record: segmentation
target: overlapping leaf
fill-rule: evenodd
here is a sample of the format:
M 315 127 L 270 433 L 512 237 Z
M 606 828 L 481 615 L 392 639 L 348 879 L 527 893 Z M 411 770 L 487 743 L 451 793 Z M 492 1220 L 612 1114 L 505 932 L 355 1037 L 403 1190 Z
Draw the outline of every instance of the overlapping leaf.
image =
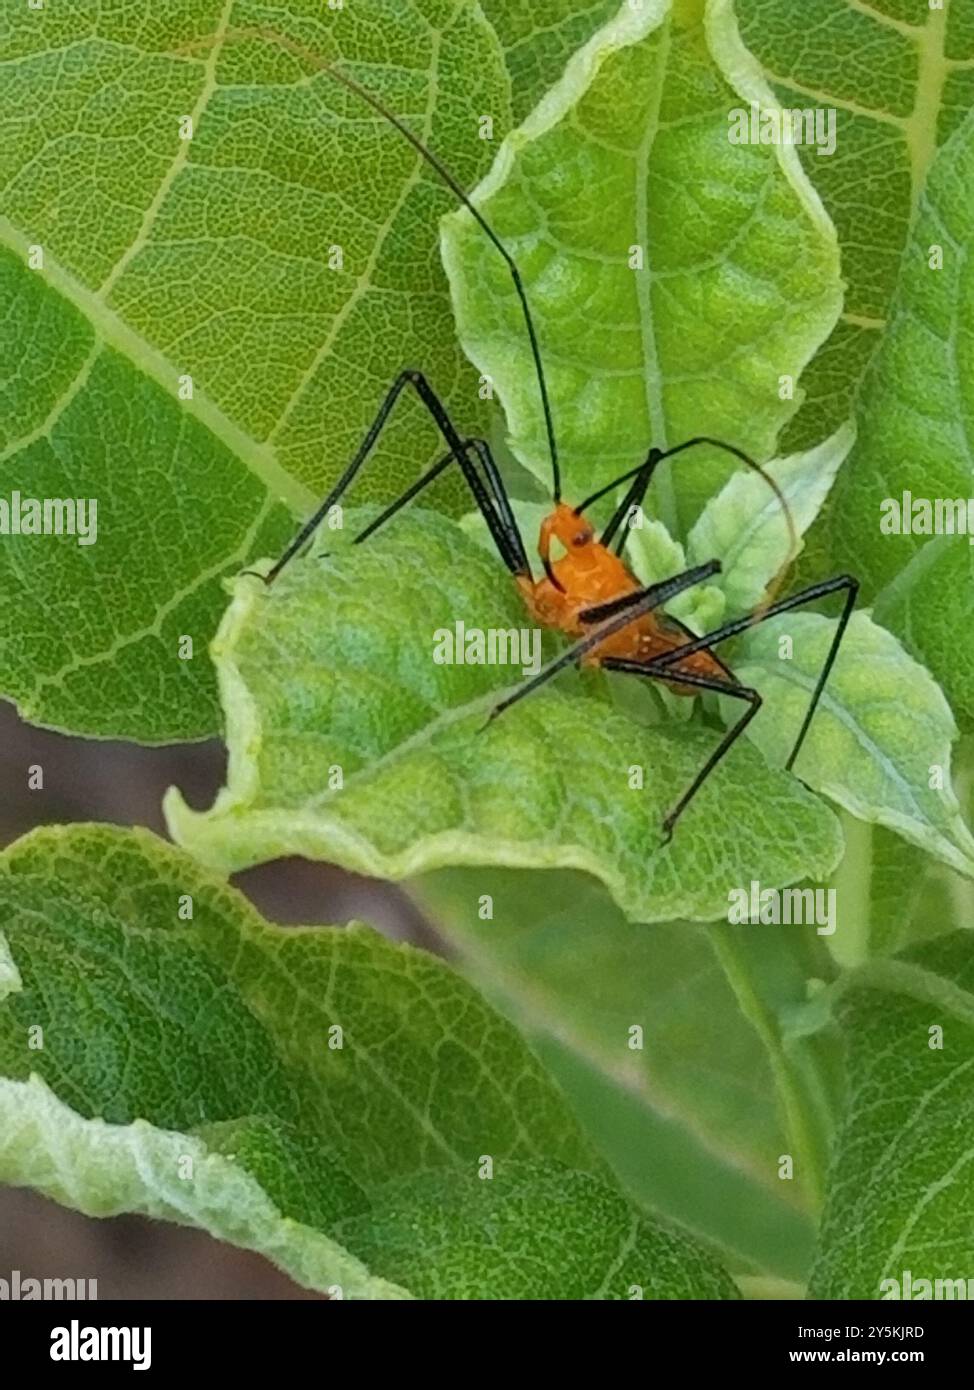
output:
M 790 1280 L 803 1280 L 811 1250 L 812 1220 L 802 1182 L 780 1182 L 777 1159 L 787 1148 L 772 1070 L 760 1039 L 744 1017 L 712 949 L 710 935 L 680 922 L 652 927 L 627 923 L 601 886 L 578 875 L 455 868 L 426 876 L 411 887 L 470 975 L 533 1041 L 569 1096 L 589 1134 L 636 1197 L 719 1242 L 739 1269 L 759 1269 Z M 804 998 L 805 973 L 816 973 L 816 938 L 796 928 L 803 950 L 779 927 L 747 926 L 740 947 L 754 967 L 771 1007 Z M 800 1072 L 802 1060 L 796 1048 L 790 1063 Z M 484 893 L 490 894 L 490 916 L 482 908 Z
M 511 78 L 513 114 L 516 120 L 522 120 L 550 87 L 556 83 L 571 55 L 586 42 L 597 29 L 616 15 L 620 7 L 619 0 L 546 0 L 542 7 L 529 0 L 483 0 L 482 8 L 494 27 L 504 52 L 507 68 Z
M 757 608 L 775 577 L 793 560 L 791 532 L 779 497 L 757 473 L 741 471 L 708 503 L 688 537 L 688 563 L 692 565 L 719 555 L 723 571 L 713 582 L 724 594 L 725 605 L 718 617 L 736 618 Z M 835 478 L 853 444 L 854 432 L 846 425 L 818 447 L 765 464 L 765 471 L 775 482 L 787 506 L 798 545 L 824 503 Z

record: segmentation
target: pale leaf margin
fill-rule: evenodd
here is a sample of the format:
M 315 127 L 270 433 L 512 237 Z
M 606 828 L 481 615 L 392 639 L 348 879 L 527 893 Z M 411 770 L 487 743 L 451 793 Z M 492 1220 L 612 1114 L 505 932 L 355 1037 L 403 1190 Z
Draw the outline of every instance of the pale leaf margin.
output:
M 108 1124 L 102 1119 L 85 1119 L 61 1101 L 38 1075 L 32 1074 L 27 1082 L 0 1078 L 0 1183 L 27 1186 L 86 1216 L 102 1218 L 131 1213 L 201 1229 L 215 1238 L 264 1256 L 301 1286 L 324 1292 L 338 1285 L 342 1297 L 375 1300 L 401 1300 L 413 1297 L 406 1290 L 371 1275 L 361 1262 L 321 1232 L 280 1214 L 257 1180 L 223 1155 L 210 1152 L 202 1141 L 180 1132 L 162 1130 L 141 1119 L 127 1125 Z M 192 1179 L 177 1176 L 190 1160 Z
M 710 53 L 729 86 L 747 102 L 756 102 L 763 111 L 783 111 L 782 105 L 773 88 L 766 79 L 760 64 L 744 44 L 734 10 L 734 0 L 707 0 L 704 22 Z M 771 146 L 782 172 L 810 220 L 817 226 L 821 234 L 838 249 L 838 234 L 819 194 L 805 172 L 795 146 L 779 141 Z

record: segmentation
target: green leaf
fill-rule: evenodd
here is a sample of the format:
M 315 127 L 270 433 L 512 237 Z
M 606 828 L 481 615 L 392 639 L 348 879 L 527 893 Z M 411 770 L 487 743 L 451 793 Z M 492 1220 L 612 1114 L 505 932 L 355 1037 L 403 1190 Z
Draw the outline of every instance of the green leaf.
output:
M 966 826 L 950 782 L 951 745 L 958 733 L 950 708 L 931 675 L 904 652 L 898 641 L 861 611 L 852 616 L 835 665 L 795 768 L 797 776 L 862 819 L 887 826 L 967 876 L 974 875 L 974 840 Z M 746 635 L 735 669 L 739 679 L 760 689 L 769 705 L 747 730 L 773 764 L 786 761 L 835 631 L 835 621 L 813 613 L 790 613 L 767 622 Z M 782 639 L 790 639 L 794 655 L 782 654 Z M 740 717 L 732 706 L 727 717 Z
M 871 866 L 864 866 L 864 874 L 871 867 L 871 881 L 867 881 L 870 954 L 892 954 L 909 946 L 949 932 L 974 920 L 974 883 L 950 870 L 914 845 L 908 844 L 890 831 L 867 828 L 872 833 Z
M 727 439 L 764 459 L 799 401 L 781 399 L 781 376 L 795 378 L 838 318 L 841 291 L 834 233 L 791 148 L 731 145 L 727 111 L 748 98 L 748 90 L 728 87 L 707 47 L 699 5 L 650 0 L 635 10 L 628 5 L 570 61 L 561 80 L 523 125 L 506 140 L 476 198 L 519 264 L 538 328 L 570 501 L 639 462 L 651 442 L 661 446 L 703 433 Z M 444 220 L 443 247 L 461 339 L 469 356 L 493 381 L 505 408 L 515 454 L 550 488 L 550 466 L 525 327 L 505 267 L 465 211 Z M 702 449 L 674 476 L 663 466 L 655 507 L 672 532 L 691 519 L 735 466 L 715 450 Z M 641 250 L 643 269 L 628 264 Z
M 558 1092 L 515 1032 L 442 962 L 362 928 L 284 930 L 264 923 L 240 895 L 203 875 L 189 860 L 152 836 L 105 826 L 37 831 L 5 854 L 0 869 L 0 912 L 10 962 L 0 978 L 0 1180 L 33 1186 L 94 1215 L 136 1211 L 192 1224 L 272 1258 L 298 1280 L 321 1290 L 339 1283 L 347 1296 L 504 1297 L 517 1263 L 520 1297 L 625 1297 L 629 1284 L 643 1285 L 647 1296 L 728 1297 L 734 1289 L 717 1264 L 685 1236 L 640 1218 L 608 1183 Z M 494 1161 L 493 1179 L 480 1179 L 486 1155 Z M 404 1218 L 414 1232 L 408 1251 L 402 1248 Z M 576 1233 L 570 1262 L 563 1251 L 568 1231 Z
M 5 496 L 97 499 L 98 543 L 80 548 L 73 537 L 4 536 L 0 554 L 0 688 L 32 721 L 88 734 L 154 741 L 207 736 L 219 722 L 214 676 L 200 656 L 221 612 L 220 577 L 239 569 L 249 556 L 281 549 L 288 531 L 351 457 L 394 377 L 405 366 L 422 365 L 469 431 L 486 424 L 475 376 L 457 348 L 444 278 L 436 258 L 437 221 L 453 199 L 410 146 L 292 45 L 341 62 L 427 138 L 463 184 L 473 183 L 490 156 L 473 113 L 491 112 L 499 138 L 509 123 L 509 81 L 495 35 L 478 8 L 440 0 L 358 0 L 338 15 L 314 0 L 262 5 L 259 16 L 293 47 L 232 30 L 247 17 L 228 0 L 176 1 L 152 18 L 123 5 L 8 7 L 1 25 L 6 79 L 0 97 L 4 199 L 0 230 L 0 296 L 5 304 L 12 371 L 0 392 L 0 438 Z M 401 404 L 359 486 L 362 499 L 392 497 L 443 449 L 430 419 L 412 398 Z M 439 504 L 455 513 L 467 499 L 457 478 L 438 490 Z M 199 656 L 182 660 L 179 641 L 188 636 Z M 180 124 L 192 116 L 192 139 L 181 138 Z M 341 247 L 342 269 L 328 263 Z
M 910 653 L 933 673 L 948 699 L 963 731 L 974 730 L 974 653 L 966 636 L 970 624 L 972 595 L 974 591 L 974 553 L 968 537 L 939 536 L 923 546 L 888 587 L 878 594 L 874 610 L 875 620 L 897 635 Z
M 737 472 L 706 506 L 691 531 L 688 541 L 688 565 L 693 565 L 716 556 L 722 559 L 722 572 L 713 582 L 725 594 L 727 617 L 736 617 L 757 607 L 770 582 L 790 559 L 790 535 L 780 502 L 766 482 L 755 472 Z M 816 448 L 765 464 L 764 469 L 773 478 L 787 502 L 797 535 L 802 537 L 821 509 L 838 471 L 854 442 L 854 430 L 847 424 Z
M 818 1299 L 877 1298 L 896 1295 L 882 1280 L 896 1280 L 902 1297 L 905 1271 L 914 1279 L 963 1279 L 966 1297 L 974 1216 L 971 1135 L 974 1130 L 974 939 L 968 930 L 913 949 L 893 961 L 871 964 L 852 977 L 836 1008 L 845 1042 L 850 1081 L 850 1103 L 834 1149 L 830 1188 L 809 1295 Z M 936 1029 L 942 1029 L 942 1046 L 938 1047 Z
M 738 1297 L 735 1286 L 709 1253 L 683 1235 L 642 1220 L 622 1196 L 590 1175 L 538 1164 L 513 1163 L 502 1182 L 474 1183 L 449 1172 L 428 1173 L 411 1183 L 391 1186 L 385 1193 L 382 1226 L 367 1217 L 356 1217 L 339 1227 L 341 1235 L 369 1261 L 381 1257 L 383 1266 L 424 1298 L 515 1299 L 689 1299 Z
M 964 3 L 933 7 L 928 0 L 880 0 L 866 5 L 853 0 L 803 0 L 800 17 L 792 0 L 712 0 L 711 23 L 730 30 L 736 13 L 743 42 L 760 65 L 761 76 L 784 107 L 835 112 L 835 153 L 825 157 L 809 144 L 797 147 L 801 162 L 835 224 L 841 248 L 846 293 L 843 313 L 833 332 L 809 366 L 803 380 L 809 398 L 788 429 L 785 441 L 788 448 L 807 448 L 840 425 L 850 415 L 863 374 L 882 337 L 900 275 L 901 254 L 906 246 L 911 218 L 934 154 L 974 102 L 971 61 L 974 56 L 974 35 Z
M 410 1297 L 407 1291 L 374 1275 L 334 1239 L 302 1221 L 285 1215 L 270 1197 L 271 1173 L 255 1177 L 230 1154 L 186 1131 L 156 1126 L 140 1117 L 127 1124 L 86 1118 L 63 1100 L 35 1073 L 23 1082 L 0 1078 L 0 1181 L 33 1189 L 88 1216 L 101 1218 L 133 1213 L 198 1228 L 219 1239 L 266 1256 L 302 1285 L 354 1298 L 393 1299 Z M 277 1155 L 269 1154 L 269 1169 L 279 1162 Z M 252 1134 L 259 1129 L 248 1120 Z
M 171 834 L 203 861 L 226 872 L 288 853 L 319 858 L 371 875 L 397 878 L 456 863 L 582 868 L 602 879 L 628 916 L 647 922 L 681 916 L 701 921 L 726 913 L 728 885 L 749 880 L 756 865 L 771 884 L 828 873 L 841 851 L 833 814 L 794 779 L 766 767 L 756 751 L 742 744 L 707 782 L 667 848 L 660 849 L 663 816 L 715 746 L 714 731 L 665 724 L 650 728 L 587 694 L 586 677 L 566 671 L 556 692 L 540 691 L 485 728 L 490 709 L 521 677 L 519 666 L 438 664 L 432 659 L 437 631 L 453 634 L 456 621 L 488 631 L 525 627 L 524 605 L 501 565 L 446 518 L 416 511 L 359 548 L 293 563 L 269 589 L 253 578 L 241 576 L 213 647 L 227 716 L 228 783 L 209 812 L 195 812 L 173 788 L 164 801 Z M 645 769 L 642 789 L 630 787 L 633 766 Z
M 469 975 L 530 1039 L 566 1092 L 586 1130 L 634 1197 L 650 1209 L 661 1211 L 722 1248 L 734 1267 L 801 1281 L 811 1254 L 813 1226 L 800 1184 L 779 1181 L 778 1158 L 788 1149 L 777 1105 L 775 1080 L 761 1041 L 740 1010 L 713 951 L 710 934 L 681 923 L 651 927 L 627 923 L 602 886 L 577 874 L 452 868 L 422 877 L 410 889 Z M 779 928 L 747 927 L 751 953 L 776 1001 L 804 998 L 804 973 L 786 957 L 790 947 Z M 484 893 L 490 895 L 491 915 L 485 920 L 481 905 Z
M 857 413 L 859 439 L 836 486 L 829 521 L 833 558 L 838 566 L 855 568 L 869 600 L 903 569 L 930 537 L 922 534 L 887 534 L 881 526 L 892 502 L 903 512 L 903 493 L 929 500 L 971 497 L 974 460 L 969 442 L 974 424 L 974 405 L 965 326 L 974 310 L 974 278 L 970 253 L 974 238 L 974 112 L 970 115 L 938 154 L 932 166 L 903 259 L 903 269 L 887 333 L 863 383 Z M 931 247 L 943 248 L 943 268 L 930 268 Z
M 620 7 L 620 0 L 546 0 L 542 8 L 530 0 L 482 0 L 482 8 L 494 27 L 503 48 L 507 68 L 511 78 L 513 113 L 516 120 L 522 120 L 560 76 L 571 54 L 585 43 L 597 29 L 615 15 Z
M 19 371 L 0 393 L 0 412 L 5 504 L 24 499 L 94 499 L 96 532 L 93 545 L 70 535 L 1 535 L 0 543 L 0 687 L 29 721 L 93 735 L 122 735 L 150 742 L 203 737 L 219 726 L 217 685 L 204 651 L 222 602 L 221 575 L 238 570 L 252 553 L 280 549 L 294 526 L 290 514 L 205 423 L 148 374 L 135 369 L 126 347 L 109 345 L 87 317 L 52 286 L 53 275 L 27 271 L 21 259 L 0 248 L 0 297 L 9 307 L 11 343 L 20 343 Z M 194 645 L 191 659 L 179 658 L 186 638 Z
M 643 515 L 640 524 L 631 528 L 625 557 L 642 584 L 654 583 L 674 576 L 686 570 L 688 563 L 683 546 L 671 535 L 665 524 L 656 518 Z M 700 634 L 717 627 L 724 615 L 725 604 L 720 575 L 715 580 L 694 587 L 677 596 L 668 606 L 668 611 Z M 674 700 L 670 704 L 687 710 L 689 702 Z

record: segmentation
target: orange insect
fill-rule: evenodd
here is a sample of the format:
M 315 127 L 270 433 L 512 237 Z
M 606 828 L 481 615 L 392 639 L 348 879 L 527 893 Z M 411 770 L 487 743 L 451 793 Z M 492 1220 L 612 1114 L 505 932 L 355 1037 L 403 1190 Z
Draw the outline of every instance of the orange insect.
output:
M 662 682 L 679 695 L 692 695 L 703 689 L 720 693 L 747 704 L 741 718 L 730 727 L 664 819 L 666 839 L 694 795 L 761 707 L 759 692 L 742 684 L 712 650 L 749 627 L 838 591 L 845 592 L 842 613 L 786 767 L 793 767 L 833 666 L 858 593 L 858 582 L 842 574 L 773 602 L 774 584 L 757 610 L 699 637 L 663 609 L 668 600 L 719 572 L 721 561 L 714 559 L 656 584 L 642 586 L 621 558 L 630 529 L 624 523 L 641 505 L 656 467 L 663 460 L 703 443 L 729 452 L 762 477 L 781 502 L 793 556 L 798 546 L 787 501 L 770 475 L 738 447 L 699 435 L 670 448 L 651 447 L 642 461 L 574 507 L 562 501 L 559 463 L 552 414 L 539 345 L 521 276 L 511 254 L 441 161 L 373 94 L 347 75 L 282 35 L 259 29 L 236 29 L 225 36 L 267 39 L 301 57 L 363 100 L 406 139 L 467 208 L 508 266 L 523 311 L 546 429 L 553 485 L 553 509 L 541 524 L 538 551 L 544 573 L 535 578 L 509 498 L 486 440 L 461 435 L 422 372 L 402 371 L 388 391 L 358 451 L 317 510 L 264 578 L 269 585 L 307 542 L 333 506 L 341 499 L 370 453 L 399 395 L 408 387 L 415 390 L 443 436 L 449 451 L 354 538 L 362 543 L 454 463 L 461 469 L 500 555 L 510 571 L 534 620 L 573 639 L 569 648 L 492 709 L 492 720 L 570 665 L 588 665 Z M 600 498 L 630 484 L 599 537 L 585 514 Z M 555 540 L 565 553 L 552 559 Z
M 594 528 L 579 509 L 560 501 L 541 524 L 538 549 L 545 573 L 541 579 L 520 575 L 516 578 L 530 615 L 541 625 L 558 630 L 570 637 L 582 638 L 591 634 L 591 610 L 614 600 L 640 592 L 640 584 L 620 558 L 602 541 L 596 540 Z M 687 644 L 687 634 L 660 611 L 651 609 L 604 639 L 580 658 L 583 665 L 600 665 L 609 657 L 626 658 L 646 664 L 665 653 Z M 722 675 L 724 668 L 709 651 L 701 650 L 678 664 L 678 668 L 704 675 Z M 560 559 L 550 562 L 551 539 L 557 540 L 566 552 Z

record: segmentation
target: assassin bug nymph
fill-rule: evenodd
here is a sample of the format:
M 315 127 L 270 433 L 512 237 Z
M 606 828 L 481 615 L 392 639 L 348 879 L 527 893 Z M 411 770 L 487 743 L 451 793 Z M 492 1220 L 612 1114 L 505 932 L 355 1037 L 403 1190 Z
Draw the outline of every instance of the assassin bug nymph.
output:
M 756 610 L 699 637 L 662 609 L 677 595 L 720 572 L 717 558 L 653 585 L 642 586 L 622 559 L 629 531 L 625 520 L 642 504 L 656 468 L 663 461 L 701 444 L 723 449 L 760 475 L 776 494 L 788 525 L 792 557 L 797 547 L 793 522 L 784 496 L 770 475 L 740 449 L 707 436 L 696 436 L 669 448 L 651 447 L 644 460 L 573 507 L 562 500 L 559 462 L 550 403 L 537 337 L 521 276 L 510 253 L 443 163 L 377 97 L 347 75 L 284 36 L 264 30 L 239 29 L 227 35 L 271 40 L 300 57 L 359 97 L 408 141 L 466 208 L 507 264 L 520 303 L 531 351 L 546 431 L 552 478 L 552 510 L 541 525 L 538 548 L 543 574 L 535 579 L 502 477 L 486 441 L 461 434 L 421 371 L 404 370 L 392 384 L 358 450 L 323 501 L 263 579 L 270 586 L 346 492 L 370 454 L 399 396 L 407 389 L 415 391 L 443 436 L 448 451 L 353 539 L 363 543 L 454 463 L 460 468 L 500 556 L 516 582 L 534 620 L 573 639 L 570 647 L 493 708 L 487 724 L 570 665 L 591 665 L 664 683 L 677 694 L 715 691 L 746 705 L 741 717 L 727 731 L 663 820 L 664 844 L 697 791 L 759 711 L 762 696 L 740 682 L 713 649 L 756 624 L 840 591 L 844 592 L 843 610 L 785 768 L 791 769 L 802 746 L 837 655 L 858 591 L 858 582 L 847 574 L 824 580 L 774 602 L 774 584 Z M 585 514 L 594 503 L 628 482 L 628 487 L 599 537 Z M 552 542 L 558 541 L 564 553 L 552 559 Z

